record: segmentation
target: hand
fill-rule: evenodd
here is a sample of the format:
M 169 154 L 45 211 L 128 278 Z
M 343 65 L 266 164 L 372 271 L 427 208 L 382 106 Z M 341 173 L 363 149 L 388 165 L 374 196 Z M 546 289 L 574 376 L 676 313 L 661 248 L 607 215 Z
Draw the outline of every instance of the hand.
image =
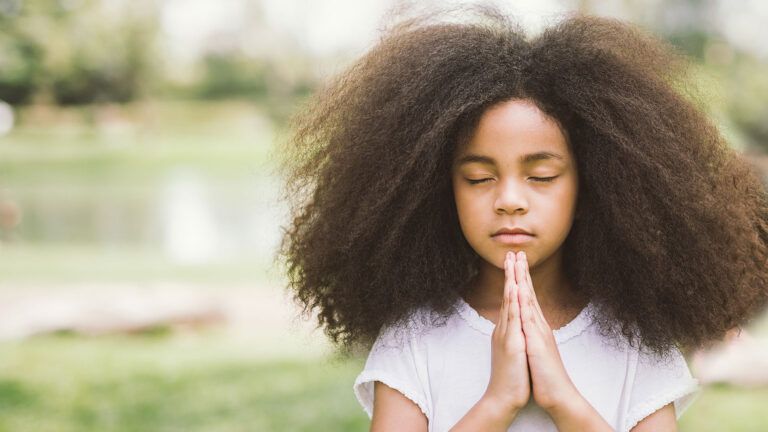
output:
M 552 415 L 555 411 L 564 409 L 566 404 L 581 396 L 565 370 L 553 333 L 542 313 L 533 288 L 527 260 L 523 251 L 517 253 L 517 260 L 515 264 L 515 279 L 518 289 L 518 299 L 523 332 L 525 337 L 525 347 L 531 376 L 533 396 L 535 403 Z
M 505 279 L 503 300 L 497 323 L 492 334 L 492 356 L 491 377 L 484 396 L 501 403 L 507 409 L 515 411 L 523 408 L 528 401 L 530 394 L 530 384 L 526 353 L 526 343 L 522 328 L 520 309 L 518 302 L 518 286 L 516 282 L 514 270 L 514 252 L 509 252 L 505 260 Z

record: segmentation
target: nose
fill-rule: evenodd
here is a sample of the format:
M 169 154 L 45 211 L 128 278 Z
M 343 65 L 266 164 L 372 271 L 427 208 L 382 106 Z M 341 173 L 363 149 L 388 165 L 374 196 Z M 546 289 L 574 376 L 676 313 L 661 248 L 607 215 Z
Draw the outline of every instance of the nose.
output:
M 524 187 L 517 182 L 516 179 L 511 178 L 504 181 L 499 181 L 494 204 L 496 213 L 506 213 L 510 214 L 519 213 L 526 214 L 529 206 Z

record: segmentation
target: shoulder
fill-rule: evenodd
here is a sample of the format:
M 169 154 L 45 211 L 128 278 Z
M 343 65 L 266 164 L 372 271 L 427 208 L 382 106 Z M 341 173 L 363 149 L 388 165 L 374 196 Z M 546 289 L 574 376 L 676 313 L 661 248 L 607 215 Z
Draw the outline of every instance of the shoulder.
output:
M 674 347 L 661 354 L 656 354 L 637 343 L 631 344 L 611 327 L 608 331 L 593 321 L 583 331 L 559 345 L 564 363 L 574 382 L 583 394 L 605 417 L 614 419 L 617 430 L 628 431 L 644 419 L 671 404 L 677 419 L 689 407 L 699 393 L 700 388 L 698 380 L 692 376 L 686 360 L 678 348 Z
M 645 418 L 669 404 L 673 404 L 676 418 L 680 417 L 700 393 L 701 387 L 698 379 L 693 377 L 686 359 L 677 347 L 673 347 L 663 354 L 657 354 L 641 349 L 633 350 L 634 361 L 630 365 L 634 372 L 631 378 L 631 387 L 629 391 L 629 404 L 626 417 L 626 430 L 630 430 L 635 425 Z
M 426 308 L 422 307 L 410 313 L 407 317 L 396 322 L 384 326 L 380 329 L 379 334 L 372 347 L 369 355 L 375 355 L 384 351 L 394 350 L 401 351 L 415 348 L 419 345 L 424 343 L 430 338 L 440 332 L 439 328 L 443 327 L 439 321 L 440 318 L 432 311 Z
M 679 348 L 673 344 L 664 352 L 654 352 L 642 344 L 642 340 L 637 336 L 635 343 L 630 344 L 626 338 L 616 333 L 606 332 L 597 326 L 591 326 L 590 331 L 585 332 L 592 341 L 590 345 L 600 348 L 600 352 L 607 358 L 606 366 L 624 370 L 625 377 L 625 388 L 631 390 L 633 401 L 639 406 L 653 399 L 660 400 L 666 399 L 670 402 L 676 400 L 675 396 L 687 394 L 699 389 L 699 382 L 692 374 L 687 361 Z M 687 407 L 687 403 L 682 405 L 678 399 L 675 407 L 682 408 Z
M 372 419 L 376 381 L 386 384 L 388 388 L 396 390 L 412 401 L 426 417 L 430 418 L 431 406 L 429 371 L 426 352 L 446 326 L 440 325 L 441 318 L 428 309 L 420 308 L 405 319 L 390 325 L 383 326 L 368 355 L 363 369 L 356 378 L 353 388 L 356 398 L 368 415 Z M 448 322 L 453 317 L 449 315 Z
M 371 421 L 371 430 L 427 431 L 429 420 L 422 407 L 415 402 L 414 395 L 407 396 L 400 390 L 391 387 L 387 384 L 381 381 L 374 381 L 374 403 Z

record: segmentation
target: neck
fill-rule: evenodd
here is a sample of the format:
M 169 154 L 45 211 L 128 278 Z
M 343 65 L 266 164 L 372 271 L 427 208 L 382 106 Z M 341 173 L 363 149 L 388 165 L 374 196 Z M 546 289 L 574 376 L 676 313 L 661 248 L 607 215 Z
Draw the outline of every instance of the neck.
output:
M 579 308 L 586 304 L 578 296 L 565 276 L 562 264 L 562 253 L 561 249 L 545 260 L 539 262 L 529 270 L 536 297 L 543 312 L 547 315 L 574 308 Z M 483 260 L 479 273 L 471 284 L 468 303 L 478 308 L 487 309 L 498 309 L 502 302 L 505 278 L 505 271 Z

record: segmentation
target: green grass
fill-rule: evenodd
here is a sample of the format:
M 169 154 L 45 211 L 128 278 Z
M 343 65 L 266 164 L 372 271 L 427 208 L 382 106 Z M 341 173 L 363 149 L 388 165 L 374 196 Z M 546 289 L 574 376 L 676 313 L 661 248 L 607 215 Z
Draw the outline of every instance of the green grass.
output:
M 362 368 L 364 359 L 333 361 L 324 356 L 299 355 L 288 358 L 263 358 L 263 347 L 233 341 L 214 332 L 184 336 L 160 332 L 155 336 L 149 335 L 91 338 L 64 335 L 33 338 L 26 342 L 0 343 L 0 431 L 127 431 L 367 431 L 369 422 L 350 389 L 354 378 Z M 753 432 L 765 431 L 768 424 L 768 389 L 745 390 L 718 386 L 706 388 L 681 419 L 679 430 L 692 432 L 720 431 Z
M 255 348 L 231 343 L 211 335 L 182 338 L 142 336 L 85 339 L 77 337 L 55 336 L 36 338 L 20 343 L 4 343 L 0 348 L 0 430 L 17 431 L 313 431 L 319 430 L 362 431 L 367 429 L 367 417 L 354 399 L 351 389 L 353 378 L 362 366 L 361 359 L 336 362 L 323 358 L 262 359 Z
M 768 388 L 750 389 L 733 388 L 724 386 L 711 386 L 705 388 L 693 404 L 683 415 L 679 423 L 680 431 L 685 432 L 763 432 L 768 430 Z

